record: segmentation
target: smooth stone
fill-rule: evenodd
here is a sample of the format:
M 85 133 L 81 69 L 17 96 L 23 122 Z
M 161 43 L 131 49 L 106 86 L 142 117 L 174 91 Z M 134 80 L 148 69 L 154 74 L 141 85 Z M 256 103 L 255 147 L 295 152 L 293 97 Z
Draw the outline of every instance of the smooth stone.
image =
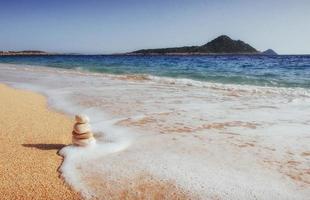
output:
M 93 137 L 86 139 L 77 139 L 73 137 L 72 138 L 72 142 L 74 145 L 81 146 L 85 146 L 95 143 L 95 139 Z
M 80 123 L 76 123 L 73 128 L 74 132 L 78 134 L 82 134 L 84 133 L 91 132 L 91 129 L 89 124 L 88 123 L 84 124 Z
M 92 132 L 88 132 L 81 134 L 79 134 L 74 131 L 73 130 L 72 134 L 74 138 L 79 139 L 87 139 L 93 137 L 93 133 Z
M 76 115 L 75 118 L 76 122 L 79 123 L 89 123 L 90 120 L 88 116 L 83 114 L 78 114 L 80 115 Z

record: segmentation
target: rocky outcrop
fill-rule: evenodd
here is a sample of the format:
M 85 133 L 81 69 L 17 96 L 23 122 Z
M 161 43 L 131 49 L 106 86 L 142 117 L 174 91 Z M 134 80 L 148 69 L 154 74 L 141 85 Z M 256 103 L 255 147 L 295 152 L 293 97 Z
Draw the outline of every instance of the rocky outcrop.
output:
M 261 54 L 266 55 L 278 55 L 274 50 L 270 49 L 267 50 L 262 52 Z

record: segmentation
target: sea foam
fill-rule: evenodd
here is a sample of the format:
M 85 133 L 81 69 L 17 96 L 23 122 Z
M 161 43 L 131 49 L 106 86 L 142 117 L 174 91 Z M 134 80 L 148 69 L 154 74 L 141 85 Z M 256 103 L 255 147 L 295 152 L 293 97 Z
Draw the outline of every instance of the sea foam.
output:
M 86 198 L 112 199 L 115 191 L 123 194 L 133 192 L 127 188 L 138 190 L 143 186 L 151 196 L 152 192 L 150 188 L 145 187 L 145 180 L 149 182 L 172 183 L 178 190 L 195 199 L 217 198 L 224 199 L 306 199 L 310 194 L 309 187 L 309 160 L 306 155 L 310 150 L 309 142 L 310 114 L 309 90 L 302 88 L 282 88 L 219 84 L 202 82 L 185 79 L 162 78 L 151 76 L 140 78 L 125 77 L 127 75 L 112 75 L 41 67 L 6 65 L 0 65 L 0 81 L 17 87 L 28 89 L 42 93 L 48 97 L 49 105 L 59 111 L 69 114 L 84 113 L 89 116 L 97 142 L 87 147 L 67 146 L 59 152 L 65 158 L 60 170 L 64 179 Z M 140 187 L 133 187 L 136 183 Z

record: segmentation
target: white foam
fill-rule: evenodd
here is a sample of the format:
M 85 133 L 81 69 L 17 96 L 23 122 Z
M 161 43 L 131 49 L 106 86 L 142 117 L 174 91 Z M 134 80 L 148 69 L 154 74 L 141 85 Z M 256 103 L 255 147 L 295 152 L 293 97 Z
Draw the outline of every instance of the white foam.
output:
M 308 177 L 304 170 L 310 168 L 309 160 L 300 154 L 310 151 L 310 90 L 301 88 L 280 88 L 219 84 L 180 79 L 163 78 L 148 76 L 149 80 L 139 81 L 121 76 L 39 67 L 8 65 L 0 64 L 0 81 L 18 87 L 30 89 L 44 94 L 48 97 L 49 105 L 58 110 L 69 114 L 84 113 L 88 115 L 97 140 L 95 144 L 85 147 L 68 146 L 59 151 L 65 158 L 60 170 L 66 181 L 87 198 L 100 197 L 100 185 L 90 184 L 90 180 L 105 181 L 121 184 L 123 179 L 131 180 L 140 173 L 146 173 L 160 180 L 173 181 L 182 189 L 201 199 L 211 198 L 232 199 L 307 199 L 310 192 L 304 185 Z M 294 180 L 289 175 L 295 175 L 300 174 L 301 181 Z M 287 162 L 292 160 L 298 164 L 291 166 Z

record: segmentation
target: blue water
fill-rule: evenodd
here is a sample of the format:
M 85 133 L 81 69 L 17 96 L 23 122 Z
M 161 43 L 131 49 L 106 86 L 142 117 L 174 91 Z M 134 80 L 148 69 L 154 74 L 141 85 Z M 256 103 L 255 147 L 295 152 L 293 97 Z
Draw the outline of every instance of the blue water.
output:
M 158 76 L 178 78 L 185 78 L 202 81 L 222 83 L 255 85 L 264 86 L 287 87 L 295 87 L 310 88 L 310 56 L 231 56 L 233 55 L 225 56 L 118 56 L 96 55 L 55 55 L 53 56 L 8 56 L 0 57 L 0 63 L 25 64 L 70 69 L 75 69 L 114 74 L 148 74 Z

